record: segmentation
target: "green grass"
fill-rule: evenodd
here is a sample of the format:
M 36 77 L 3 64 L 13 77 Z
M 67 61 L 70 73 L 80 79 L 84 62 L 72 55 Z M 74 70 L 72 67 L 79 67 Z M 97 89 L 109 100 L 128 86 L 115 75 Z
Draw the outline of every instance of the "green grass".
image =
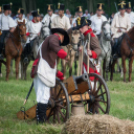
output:
M 36 125 L 36 121 L 34 120 L 28 121 L 24 121 L 18 120 L 16 114 L 20 109 L 20 108 L 23 104 L 25 98 L 32 82 L 32 80 L 30 77 L 31 63 L 28 69 L 28 76 L 27 81 L 21 80 L 15 80 L 15 75 L 10 77 L 8 82 L 5 81 L 5 69 L 4 65 L 2 66 L 3 78 L 0 78 L 0 133 L 5 134 L 35 134 L 33 133 L 39 134 L 43 134 L 41 133 L 48 134 L 58 134 L 60 133 L 63 126 L 64 125 L 57 125 L 59 124 L 53 125 L 48 125 L 50 124 L 42 125 Z M 111 99 L 111 104 L 110 115 L 112 115 L 121 119 L 127 119 L 134 120 L 134 104 L 133 106 L 134 100 L 134 81 L 130 83 L 124 83 L 120 77 L 120 74 L 115 73 L 117 74 L 114 74 L 114 80 L 113 82 L 109 82 L 107 83 L 110 91 Z M 26 105 L 26 109 L 30 108 L 32 106 L 36 103 L 35 98 L 35 94 L 34 90 L 33 90 Z M 132 75 L 132 80 L 134 80 L 134 75 Z

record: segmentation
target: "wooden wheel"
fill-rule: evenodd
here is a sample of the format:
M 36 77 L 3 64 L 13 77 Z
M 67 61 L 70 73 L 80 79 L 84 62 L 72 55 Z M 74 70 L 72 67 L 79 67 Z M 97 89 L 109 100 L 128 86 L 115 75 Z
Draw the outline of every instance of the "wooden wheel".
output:
M 70 108 L 70 104 L 68 96 L 68 94 L 67 90 L 62 82 L 58 79 L 56 81 L 56 85 L 55 87 L 51 89 L 51 95 L 50 99 L 51 107 L 49 107 L 47 111 L 49 111 L 48 115 L 47 113 L 47 119 L 49 123 L 50 121 L 54 123 L 59 122 L 57 123 L 66 122 L 69 117 Z
M 90 100 L 85 103 L 85 105 L 88 110 L 87 112 L 93 114 L 109 114 L 110 108 L 110 95 L 109 90 L 103 78 L 97 74 L 93 73 L 91 73 L 90 75 L 89 73 L 89 78 L 90 80 L 93 76 L 94 77 L 94 81 L 90 81 L 95 83 L 94 84 L 89 92 Z

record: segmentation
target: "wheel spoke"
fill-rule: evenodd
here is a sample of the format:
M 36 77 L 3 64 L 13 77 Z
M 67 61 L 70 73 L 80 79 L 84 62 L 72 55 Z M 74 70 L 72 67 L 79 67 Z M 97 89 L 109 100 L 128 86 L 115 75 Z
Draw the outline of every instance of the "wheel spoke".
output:
M 65 107 L 60 104 L 55 104 L 58 106 L 64 109 L 66 109 L 66 107 Z
M 100 83 L 99 87 L 97 89 L 95 94 L 97 95 L 100 89 L 102 84 Z
M 60 123 L 60 119 L 58 111 L 56 111 L 57 119 L 58 119 L 58 123 Z
M 58 98 L 62 90 L 62 88 L 61 88 L 57 96 L 56 95 L 56 100 Z
M 105 101 L 99 98 L 100 99 L 95 99 L 95 101 L 105 103 L 107 103 L 107 101 Z
M 98 98 L 103 95 L 106 94 L 106 91 L 102 93 L 101 94 L 96 96 L 96 98 Z
M 53 121 L 54 124 L 55 122 L 55 111 L 54 109 Z
M 63 113 L 62 113 L 60 109 L 58 109 L 58 111 L 61 115 L 65 122 L 65 117 Z
M 95 77 L 94 84 L 93 93 L 95 93 L 96 89 L 96 79 Z
M 54 101 L 56 102 L 54 103 L 59 103 L 64 101 L 65 100 L 67 99 L 65 98 L 63 99 Z
M 97 105 L 101 110 L 103 113 L 106 113 L 102 107 L 101 107 L 99 103 L 97 103 Z
M 50 117 L 53 110 L 54 109 L 51 109 L 47 118 L 48 121 Z

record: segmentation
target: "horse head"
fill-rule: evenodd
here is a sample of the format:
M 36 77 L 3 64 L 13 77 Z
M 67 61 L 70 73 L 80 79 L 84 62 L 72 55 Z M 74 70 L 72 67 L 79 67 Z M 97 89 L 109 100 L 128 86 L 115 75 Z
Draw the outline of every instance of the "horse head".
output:
M 26 34 L 26 29 L 25 20 L 22 21 L 24 22 L 18 22 L 17 29 L 18 27 L 20 37 L 23 43 L 25 43 L 27 39 Z
M 111 41 L 111 27 L 109 22 L 108 21 L 104 21 L 106 22 L 103 22 L 102 27 L 102 36 L 103 36 L 105 40 L 110 41 Z
M 79 46 L 79 44 L 81 40 L 81 34 L 79 30 L 75 30 L 69 29 L 68 32 L 70 40 L 70 43 L 75 51 L 77 51 Z
M 50 32 L 50 28 L 46 25 L 47 24 L 42 22 L 41 35 L 41 37 L 44 41 L 45 39 L 45 38 L 49 36 L 51 33 Z

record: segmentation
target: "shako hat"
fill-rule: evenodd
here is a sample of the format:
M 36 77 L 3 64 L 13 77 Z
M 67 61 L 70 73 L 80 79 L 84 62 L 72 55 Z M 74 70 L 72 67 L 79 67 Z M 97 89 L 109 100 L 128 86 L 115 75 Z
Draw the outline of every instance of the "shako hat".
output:
M 83 12 L 82 7 L 83 6 L 79 6 L 76 8 L 76 12 Z
M 65 46 L 68 45 L 70 40 L 69 39 L 69 35 L 68 34 L 64 29 L 60 28 L 52 28 L 51 31 L 52 34 L 56 33 L 60 33 L 60 34 L 64 35 L 64 40 L 62 44 L 61 42 L 61 46 Z
M 97 10 L 101 10 L 100 11 L 104 9 L 104 4 L 102 3 L 98 3 L 97 6 Z
M 87 26 L 91 25 L 91 20 L 86 19 L 86 17 L 78 17 L 76 21 L 76 27 L 72 29 L 79 29 L 86 25 L 89 25 Z
M 53 5 L 52 4 L 48 4 L 47 7 L 48 12 L 49 11 L 53 10 Z
M 37 17 L 40 16 L 39 11 L 41 10 L 38 9 L 33 11 L 32 10 L 32 15 L 33 17 Z
M 64 4 L 58 3 L 58 5 L 57 9 L 60 10 L 64 10 L 65 6 Z
M 3 10 L 11 10 L 11 8 L 10 4 L 4 4 L 3 6 Z
M 23 8 L 19 8 L 18 12 L 16 13 L 20 14 L 24 14 L 24 9 Z
M 122 1 L 122 2 L 118 4 L 119 10 L 121 10 L 126 9 L 126 5 L 125 1 Z
M 131 2 L 127 2 L 129 3 L 126 3 L 126 7 L 127 9 L 131 9 L 132 7 Z

